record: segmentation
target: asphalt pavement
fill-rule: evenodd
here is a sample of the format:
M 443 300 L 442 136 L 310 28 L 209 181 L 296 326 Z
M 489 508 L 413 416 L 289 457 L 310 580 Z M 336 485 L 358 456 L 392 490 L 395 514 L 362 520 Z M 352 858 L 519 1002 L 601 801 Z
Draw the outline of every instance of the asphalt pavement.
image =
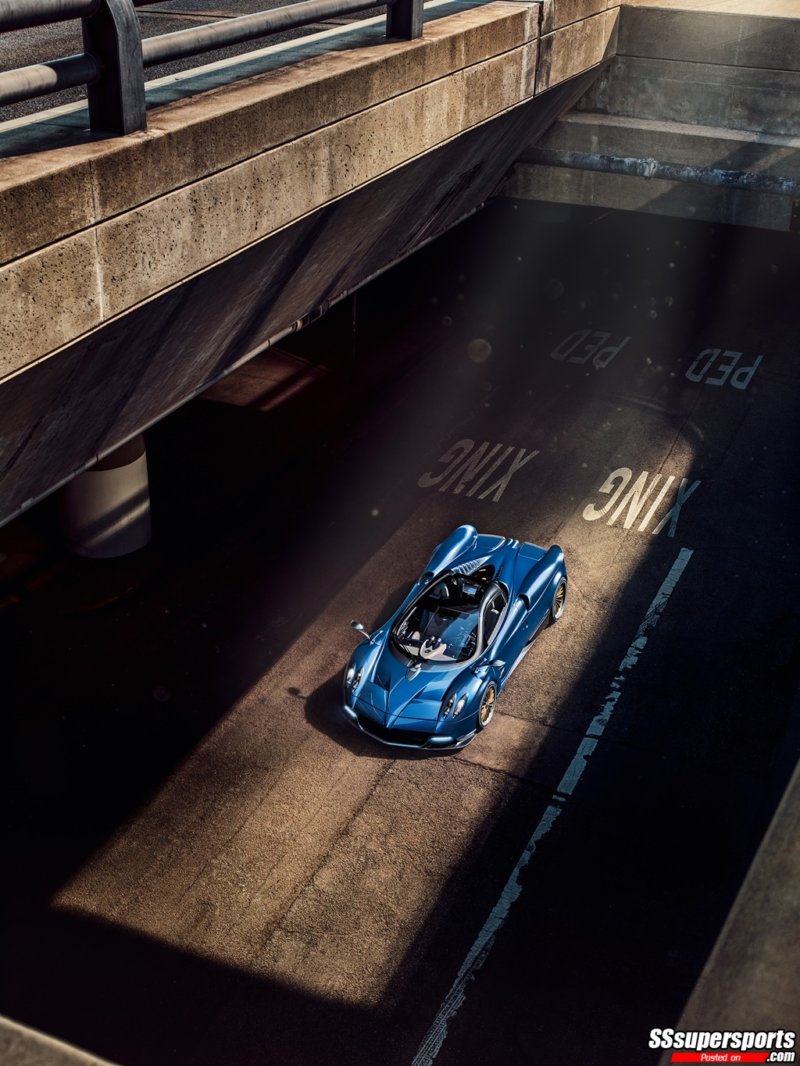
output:
M 498 202 L 294 338 L 294 354 L 326 368 L 277 406 L 231 389 L 235 402 L 196 400 L 148 433 L 156 540 L 139 556 L 98 568 L 60 555 L 48 504 L 2 535 L 8 564 L 36 542 L 3 590 L 10 683 L 6 717 L 7 865 L 0 1012 L 127 1066 L 402 1063 L 614 1066 L 656 1063 L 647 1034 L 678 1020 L 797 760 L 798 592 L 796 238 L 654 218 Z M 391 610 L 444 535 L 466 521 L 483 531 L 564 547 L 571 583 L 565 616 L 540 636 L 503 693 L 490 728 L 457 755 L 388 749 L 353 731 L 337 711 L 342 670 L 355 641 L 350 619 L 374 626 Z

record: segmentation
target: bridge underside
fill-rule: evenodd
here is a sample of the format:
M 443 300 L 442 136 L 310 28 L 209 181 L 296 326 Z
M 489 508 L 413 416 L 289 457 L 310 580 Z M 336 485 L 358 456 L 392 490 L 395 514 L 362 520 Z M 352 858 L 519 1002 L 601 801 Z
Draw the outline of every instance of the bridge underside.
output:
M 426 6 L 424 38 L 414 41 L 386 40 L 383 19 L 366 20 L 152 83 L 148 90 L 148 130 L 125 137 L 105 138 L 88 134 L 79 104 L 0 129 L 0 256 L 0 421 L 0 524 L 15 515 L 265 348 L 475 210 L 497 190 L 516 157 L 583 94 L 615 47 L 619 8 L 617 0 L 549 0 L 539 2 L 433 0 Z
M 621 7 L 609 0 L 546 0 L 544 4 L 434 0 L 422 42 L 387 42 L 373 26 L 332 31 L 290 46 L 286 58 L 270 49 L 247 61 L 240 84 L 226 84 L 227 70 L 191 75 L 202 91 L 192 97 L 175 81 L 158 88 L 149 133 L 111 141 L 81 138 L 79 114 L 50 120 L 46 132 L 60 131 L 54 149 L 41 145 L 41 130 L 18 131 L 0 174 L 0 242 L 6 265 L 0 268 L 0 401 L 0 524 L 169 412 L 469 214 L 499 190 L 512 197 L 640 211 L 782 230 L 800 227 L 800 119 L 788 103 L 800 91 L 800 20 L 782 0 L 632 0 Z M 57 187 L 59 211 L 41 210 Z
M 6 459 L 0 483 L 4 520 L 9 518 L 101 455 L 108 452 L 292 330 L 323 313 L 329 305 L 447 229 L 480 206 L 495 191 L 523 144 L 534 140 L 585 91 L 594 70 L 553 89 L 330 204 L 92 332 L 87 337 L 5 380 L 0 388 L 0 420 L 4 427 Z

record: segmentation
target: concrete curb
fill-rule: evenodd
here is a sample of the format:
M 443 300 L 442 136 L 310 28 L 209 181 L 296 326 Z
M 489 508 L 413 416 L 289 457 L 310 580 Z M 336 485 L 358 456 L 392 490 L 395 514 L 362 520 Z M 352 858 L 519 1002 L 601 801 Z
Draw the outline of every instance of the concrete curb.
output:
M 13 1066 L 114 1066 L 109 1061 L 95 1056 L 0 1016 L 0 1062 Z

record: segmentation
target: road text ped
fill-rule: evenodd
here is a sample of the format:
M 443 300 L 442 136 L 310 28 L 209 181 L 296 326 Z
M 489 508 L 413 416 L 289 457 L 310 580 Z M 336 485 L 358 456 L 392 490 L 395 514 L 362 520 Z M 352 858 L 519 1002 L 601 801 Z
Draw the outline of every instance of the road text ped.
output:
M 612 332 L 596 331 L 582 329 L 572 333 L 561 341 L 550 353 L 551 359 L 582 365 L 590 360 L 595 369 L 605 369 L 632 338 L 626 335 L 617 343 L 607 343 L 612 337 Z M 588 337 L 589 343 L 582 344 Z
M 754 361 L 739 365 L 744 352 L 719 348 L 705 348 L 697 357 L 685 373 L 686 379 L 695 383 L 721 387 L 727 384 L 742 392 L 748 388 L 763 359 L 759 354 Z M 553 360 L 573 364 L 583 365 L 588 363 L 599 371 L 608 367 L 631 339 L 630 334 L 617 340 L 610 331 L 592 331 L 588 328 L 571 332 L 551 351 L 550 356 Z
M 700 353 L 687 371 L 685 377 L 692 382 L 721 387 L 727 384 L 740 391 L 747 390 L 763 358 L 759 355 L 751 365 L 738 366 L 744 352 L 725 350 L 718 348 L 707 348 Z

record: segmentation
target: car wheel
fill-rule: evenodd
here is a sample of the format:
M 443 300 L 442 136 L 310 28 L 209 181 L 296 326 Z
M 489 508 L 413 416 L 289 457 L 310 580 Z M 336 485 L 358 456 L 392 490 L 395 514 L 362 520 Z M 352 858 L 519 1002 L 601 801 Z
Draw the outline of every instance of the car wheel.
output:
M 494 713 L 497 697 L 497 690 L 494 683 L 490 682 L 487 686 L 482 697 L 477 719 L 477 725 L 479 730 L 485 729 L 491 721 Z
M 550 619 L 551 623 L 555 622 L 562 616 L 565 606 L 567 591 L 567 583 L 565 578 L 561 578 L 555 592 L 550 612 Z

